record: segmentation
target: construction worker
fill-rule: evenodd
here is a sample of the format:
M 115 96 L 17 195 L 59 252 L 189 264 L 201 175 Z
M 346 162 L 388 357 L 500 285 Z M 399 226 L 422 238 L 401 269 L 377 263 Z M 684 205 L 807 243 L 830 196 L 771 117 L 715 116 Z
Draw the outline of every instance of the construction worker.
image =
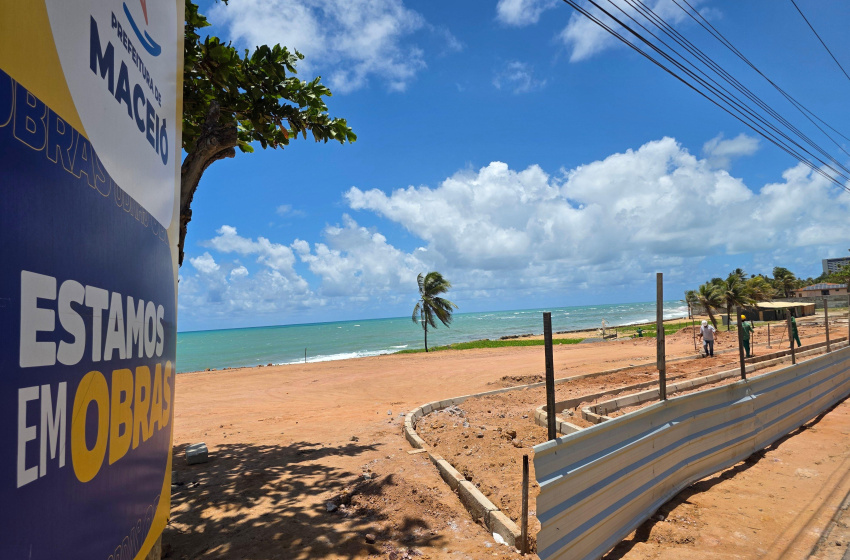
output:
M 791 336 L 796 342 L 798 349 L 801 345 L 796 322 L 795 317 L 792 311 L 790 319 L 791 325 Z
M 714 345 L 716 329 L 705 320 L 703 320 L 701 324 L 699 335 L 703 342 L 704 357 L 714 356 Z
M 750 358 L 750 337 L 754 330 L 752 322 L 746 322 L 746 316 L 742 314 L 741 316 L 742 322 L 742 329 L 741 336 L 743 347 L 746 353 L 746 358 Z

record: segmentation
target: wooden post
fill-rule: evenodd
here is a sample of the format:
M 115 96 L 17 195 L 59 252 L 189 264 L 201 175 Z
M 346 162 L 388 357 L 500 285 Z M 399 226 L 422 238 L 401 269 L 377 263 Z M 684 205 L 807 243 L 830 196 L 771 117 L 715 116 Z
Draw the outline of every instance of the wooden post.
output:
M 787 331 L 789 338 L 789 345 L 791 352 L 792 364 L 796 364 L 796 360 L 794 346 L 794 340 L 792 328 L 791 317 L 791 311 L 789 308 L 787 311 Z
M 742 337 L 743 331 L 741 315 L 742 310 L 740 307 L 736 307 L 736 312 L 738 336 L 738 344 L 740 365 L 741 375 L 741 379 L 746 380 L 746 368 L 744 354 Z
M 695 324 L 695 317 L 694 319 L 692 315 L 692 335 L 694 347 L 695 352 L 698 352 L 695 331 L 696 331 Z
M 527 554 L 528 550 L 528 505 L 529 483 L 529 462 L 528 455 L 523 455 L 523 471 L 522 494 L 521 538 L 521 545 L 520 550 L 523 555 Z
M 666 368 L 665 345 L 665 336 L 663 318 L 663 273 L 658 272 L 657 275 L 657 312 L 656 317 L 657 339 L 657 366 L 659 373 L 659 390 L 660 400 L 667 400 L 666 383 Z
M 547 410 L 548 440 L 553 440 L 557 438 L 555 404 L 554 373 L 554 367 L 552 337 L 551 312 L 544 312 L 543 316 L 544 320 L 545 367 Z
M 828 299 L 824 295 L 823 300 L 825 319 L 825 325 L 826 347 L 826 352 L 828 353 L 831 351 L 830 344 L 829 321 L 828 312 Z

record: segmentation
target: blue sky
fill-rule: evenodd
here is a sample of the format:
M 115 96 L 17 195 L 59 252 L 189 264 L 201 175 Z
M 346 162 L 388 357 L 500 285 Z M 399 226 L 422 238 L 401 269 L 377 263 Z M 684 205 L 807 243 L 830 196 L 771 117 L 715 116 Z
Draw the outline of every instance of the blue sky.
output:
M 297 140 L 284 150 L 261 150 L 212 164 L 200 182 L 187 235 L 179 298 L 181 331 L 409 315 L 416 298 L 416 273 L 439 269 L 454 285 L 450 297 L 464 312 L 653 300 L 655 272 L 664 272 L 669 297 L 736 268 L 769 274 L 774 266 L 786 266 L 802 276 L 818 276 L 821 258 L 847 255 L 850 197 L 634 52 L 614 42 L 560 1 L 512 0 L 462 2 L 394 0 L 231 0 L 230 4 L 200 2 L 214 33 L 244 47 L 277 42 L 305 53 L 298 71 L 303 80 L 319 75 L 335 94 L 328 101 L 331 116 L 345 117 L 359 137 L 352 146 Z M 850 137 L 847 103 L 850 84 L 788 0 L 706 1 L 695 3 L 703 15 L 772 79 L 835 128 Z M 813 135 L 816 131 L 760 78 L 737 62 L 668 0 L 654 0 L 649 4 L 782 114 Z M 850 21 L 850 5 L 836 0 L 798 0 L 798 4 L 845 68 L 850 68 L 846 30 Z

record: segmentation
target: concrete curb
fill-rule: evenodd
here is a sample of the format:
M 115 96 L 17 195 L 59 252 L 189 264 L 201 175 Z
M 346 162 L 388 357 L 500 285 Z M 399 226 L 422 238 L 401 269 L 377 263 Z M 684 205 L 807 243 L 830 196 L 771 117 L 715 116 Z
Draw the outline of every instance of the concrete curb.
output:
M 414 409 L 406 415 L 403 427 L 404 436 L 413 448 L 425 450 L 441 476 L 453 491 L 457 492 L 461 502 L 476 521 L 480 520 L 490 532 L 500 535 L 508 545 L 516 547 L 521 540 L 520 528 L 447 461 L 441 456 L 432 452 L 430 446 L 416 433 L 415 425 L 426 414 L 460 404 L 470 398 L 498 394 L 518 390 L 545 386 L 545 381 L 477 393 L 426 403 Z M 554 380 L 556 385 L 580 379 L 594 378 L 630 370 L 651 367 L 652 363 L 633 365 L 597 372 L 582 374 Z M 582 401 L 572 404 L 572 408 L 589 398 L 598 398 L 603 396 L 658 383 L 654 381 L 578 398 Z M 748 365 L 747 372 L 765 368 L 787 360 L 783 357 L 774 360 Z M 535 410 L 533 421 L 545 427 L 547 421 L 545 405 Z M 560 433 L 569 433 L 581 430 L 578 426 L 559 420 L 556 427 Z M 578 399 L 572 399 L 556 404 L 556 413 L 570 407 L 569 403 Z M 668 360 L 668 363 L 696 358 L 700 355 L 690 355 Z M 738 374 L 739 370 L 707 376 L 705 379 L 721 380 L 720 375 L 731 373 Z M 817 349 L 800 352 L 799 355 L 804 356 L 820 353 L 825 349 Z M 680 383 L 693 388 L 693 379 Z M 848 345 L 837 341 L 836 348 Z M 595 405 L 596 406 L 613 402 L 619 399 Z M 600 415 L 602 421 L 607 418 Z
M 485 496 L 444 458 L 433 452 L 424 440 L 415 432 L 415 423 L 427 413 L 444 409 L 461 403 L 468 398 L 476 396 L 506 392 L 505 390 L 497 390 L 483 393 L 428 403 L 417 408 L 407 414 L 403 428 L 405 438 L 414 448 L 426 450 L 430 459 L 437 469 L 441 477 L 452 490 L 458 494 L 461 502 L 476 521 L 481 521 L 489 532 L 499 534 L 510 546 L 515 546 L 521 539 L 521 533 L 516 524 L 506 516 Z
M 482 521 L 489 532 L 499 534 L 509 545 L 517 547 L 521 540 L 520 528 L 448 462 L 441 456 L 433 452 L 427 444 L 416 432 L 415 425 L 426 414 L 460 404 L 469 398 L 498 394 L 523 389 L 545 386 L 545 382 L 531 384 L 515 386 L 426 403 L 414 409 L 407 414 L 403 426 L 404 436 L 413 448 L 425 450 L 441 476 L 453 491 L 457 492 L 461 501 L 474 519 Z M 632 365 L 605 371 L 582 374 L 555 380 L 556 385 L 576 380 L 597 377 L 634 369 L 644 368 L 652 364 Z M 576 431 L 580 428 L 561 420 L 559 429 Z M 673 360 L 689 359 L 694 356 L 687 356 Z M 539 409 L 535 413 L 534 421 L 539 423 L 537 417 Z
M 624 407 L 651 401 L 659 400 L 659 392 L 657 388 L 652 390 L 616 398 L 582 409 L 582 416 L 588 421 L 597 424 L 610 419 L 607 414 L 618 410 Z M 668 395 L 695 388 L 740 375 L 740 368 L 718 373 L 703 377 L 689 380 L 667 386 Z M 747 374 L 791 361 L 790 355 L 785 356 L 745 365 Z M 825 342 L 814 344 L 796 354 L 801 357 L 808 357 L 825 353 Z M 831 341 L 831 347 L 837 349 L 848 346 L 846 337 L 836 342 Z M 543 413 L 545 421 L 545 410 Z

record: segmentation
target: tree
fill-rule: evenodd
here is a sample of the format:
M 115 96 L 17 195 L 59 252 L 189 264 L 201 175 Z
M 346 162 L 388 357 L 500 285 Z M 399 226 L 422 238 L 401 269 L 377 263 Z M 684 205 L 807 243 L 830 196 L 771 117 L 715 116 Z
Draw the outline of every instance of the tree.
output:
M 709 282 L 699 287 L 695 294 L 698 303 L 703 306 L 709 316 L 713 326 L 717 329 L 717 323 L 714 315 L 713 310 L 718 309 L 722 306 L 723 300 L 717 287 L 713 283 Z
M 850 285 L 850 265 L 844 265 L 834 272 L 830 273 L 826 278 L 827 282 L 843 284 L 847 284 Z
M 697 292 L 694 290 L 685 290 L 685 300 L 688 307 L 689 319 L 692 315 L 692 309 L 694 305 L 699 303 L 699 300 L 697 296 Z
M 418 276 L 417 280 L 420 298 L 413 309 L 412 318 L 413 323 L 420 322 L 424 331 L 425 351 L 428 352 L 427 339 L 428 325 L 436 329 L 435 317 L 448 327 L 452 320 L 452 308 L 457 309 L 457 305 L 450 301 L 437 296 L 448 291 L 451 287 L 451 283 L 438 272 L 433 271 L 424 276 L 421 272 Z
M 798 287 L 799 281 L 791 271 L 783 267 L 775 267 L 773 270 L 773 281 L 774 287 L 778 292 L 782 293 L 784 297 L 791 297 L 791 291 Z
M 767 279 L 759 275 L 758 276 L 754 276 L 747 280 L 745 284 L 745 290 L 750 298 L 755 302 L 771 300 L 775 294 L 775 290 L 771 283 Z
M 721 292 L 721 296 L 725 302 L 727 309 L 727 330 L 731 329 L 731 322 L 730 318 L 732 306 L 742 306 L 752 304 L 753 300 L 750 295 L 747 285 L 744 279 L 744 273 L 740 268 L 728 275 L 720 288 Z
M 257 47 L 252 54 L 246 49 L 243 56 L 231 44 L 211 36 L 201 39 L 198 30 L 210 25 L 191 0 L 185 0 L 183 115 L 183 149 L 186 153 L 181 169 L 179 264 L 182 265 L 184 254 L 183 248 L 188 223 L 192 217 L 191 204 L 202 175 L 211 164 L 221 159 L 235 157 L 235 147 L 244 152 L 253 152 L 252 143 L 259 142 L 262 148 L 281 148 L 300 133 L 305 140 L 309 131 L 316 142 L 334 140 L 342 144 L 356 141 L 356 136 L 343 118 L 329 118 L 324 98 L 332 95 L 330 90 L 320 83 L 320 76 L 308 82 L 296 77 L 296 63 L 304 58 L 298 51 L 292 52 L 279 45 Z

